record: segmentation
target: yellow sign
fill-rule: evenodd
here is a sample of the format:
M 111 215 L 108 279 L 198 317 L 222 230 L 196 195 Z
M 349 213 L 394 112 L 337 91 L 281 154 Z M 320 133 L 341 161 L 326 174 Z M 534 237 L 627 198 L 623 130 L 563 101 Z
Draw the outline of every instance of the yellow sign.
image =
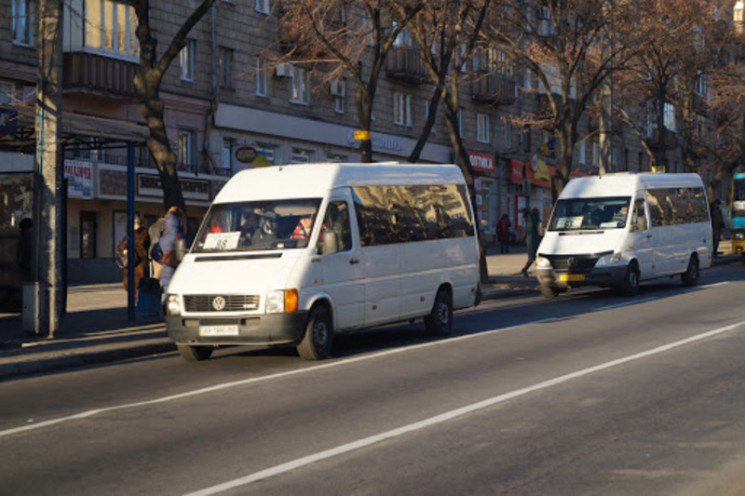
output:
M 357 140 L 370 140 L 370 131 L 355 131 L 354 134 L 354 139 Z

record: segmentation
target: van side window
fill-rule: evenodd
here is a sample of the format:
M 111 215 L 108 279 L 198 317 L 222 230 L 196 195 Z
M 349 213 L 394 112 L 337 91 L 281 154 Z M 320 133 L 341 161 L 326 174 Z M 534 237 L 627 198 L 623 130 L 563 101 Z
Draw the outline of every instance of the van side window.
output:
M 707 212 L 707 205 L 703 188 L 658 188 L 646 190 L 646 197 L 649 207 L 652 227 L 693 223 L 708 221 Z
M 368 246 L 473 236 L 474 228 L 465 187 L 461 185 L 445 184 L 439 185 L 394 186 L 358 186 L 353 188 L 353 193 L 362 246 Z
M 346 202 L 342 201 L 336 201 L 329 204 L 324 221 L 324 229 L 333 230 L 336 234 L 339 252 L 350 250 L 352 247 L 352 241 L 349 214 L 349 210 Z

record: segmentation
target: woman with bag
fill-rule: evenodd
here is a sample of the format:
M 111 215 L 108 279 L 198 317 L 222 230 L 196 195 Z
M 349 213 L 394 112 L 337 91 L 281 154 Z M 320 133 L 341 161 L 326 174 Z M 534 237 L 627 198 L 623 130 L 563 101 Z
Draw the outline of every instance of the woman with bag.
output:
M 148 266 L 148 252 L 150 244 L 150 239 L 148 234 L 148 230 L 142 227 L 142 219 L 139 213 L 136 213 L 134 219 L 134 233 L 135 261 L 134 270 L 135 292 L 135 300 L 136 302 L 141 279 L 149 274 Z M 127 267 L 128 255 L 127 251 L 128 243 L 128 238 L 126 235 L 117 246 L 117 257 L 123 270 L 123 287 L 128 291 L 128 272 L 129 268 Z
M 161 284 L 164 293 L 166 293 L 169 282 L 179 263 L 176 253 L 176 245 L 178 241 L 185 239 L 185 218 L 183 213 L 180 208 L 173 206 L 167 212 L 165 218 L 165 229 L 159 240 L 159 246 L 162 257 L 160 261 L 162 265 L 161 280 Z

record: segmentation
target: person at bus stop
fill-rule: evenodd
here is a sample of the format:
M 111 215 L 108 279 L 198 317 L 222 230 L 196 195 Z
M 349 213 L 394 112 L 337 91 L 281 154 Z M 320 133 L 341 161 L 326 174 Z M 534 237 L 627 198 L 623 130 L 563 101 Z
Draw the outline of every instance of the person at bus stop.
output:
M 167 212 L 165 218 L 165 230 L 161 236 L 159 242 L 159 246 L 162 257 L 160 261 L 162 265 L 161 278 L 161 285 L 165 295 L 169 282 L 179 263 L 176 253 L 176 245 L 179 240 L 185 239 L 185 231 L 186 227 L 184 214 L 179 207 L 173 206 Z
M 500 253 L 504 254 L 509 253 L 510 230 L 511 224 L 507 214 L 503 214 L 497 224 L 496 232 L 497 236 L 500 246 Z
M 713 249 L 713 256 L 718 256 L 718 248 L 722 231 L 724 227 L 724 222 L 720 207 L 721 202 L 719 199 L 715 199 L 710 205 L 710 209 L 712 229 Z
M 141 279 L 149 274 L 148 258 L 148 253 L 150 245 L 149 231 L 142 226 L 142 218 L 139 213 L 135 213 L 134 220 L 134 238 L 135 258 L 134 262 L 135 302 L 137 299 Z M 117 246 L 117 255 L 120 259 L 125 260 L 127 256 L 128 238 L 126 235 Z M 128 288 L 128 269 L 130 268 L 123 264 L 123 285 L 126 291 Z
M 525 277 L 529 277 L 528 270 L 535 261 L 537 250 L 541 239 L 539 227 L 540 222 L 539 212 L 537 208 L 530 209 L 526 208 L 524 211 L 525 225 L 525 239 L 526 243 L 528 260 L 521 270 L 521 274 Z

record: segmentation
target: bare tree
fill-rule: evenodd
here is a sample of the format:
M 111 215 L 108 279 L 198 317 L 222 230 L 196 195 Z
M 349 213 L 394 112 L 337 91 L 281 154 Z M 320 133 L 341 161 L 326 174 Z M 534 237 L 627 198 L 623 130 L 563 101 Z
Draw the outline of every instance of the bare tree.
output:
M 165 207 L 177 206 L 185 211 L 185 204 L 178 179 L 176 154 L 172 150 L 166 131 L 164 116 L 165 104 L 160 97 L 160 93 L 163 77 L 173 61 L 178 57 L 181 50 L 186 44 L 188 34 L 216 2 L 216 0 L 203 0 L 180 27 L 168 44 L 162 54 L 158 54 L 158 41 L 150 24 L 150 0 L 132 0 L 138 22 L 136 33 L 140 45 L 139 70 L 135 76 L 134 83 L 141 97 L 139 112 L 145 118 L 149 133 L 146 144 L 157 166 L 163 189 Z
M 606 0 L 586 0 L 571 2 L 562 1 L 524 0 L 523 2 L 505 3 L 498 9 L 485 34 L 488 41 L 508 54 L 516 66 L 526 68 L 539 83 L 532 91 L 538 94 L 539 107 L 536 112 L 524 114 L 521 119 L 523 124 L 541 128 L 557 138 L 560 149 L 556 172 L 551 181 L 552 197 L 554 201 L 567 182 L 571 171 L 574 147 L 578 140 L 580 122 L 597 95 L 600 86 L 613 70 L 625 62 L 625 50 L 618 37 L 612 38 L 609 51 L 603 49 L 606 32 L 623 28 L 624 24 L 612 20 L 621 17 L 628 7 L 627 2 L 620 2 L 611 9 L 606 8 Z
M 280 16 L 280 27 L 285 48 L 284 60 L 301 63 L 323 63 L 332 67 L 325 73 L 325 79 L 348 78 L 355 82 L 355 101 L 359 128 L 367 139 L 362 139 L 360 145 L 361 158 L 364 163 L 373 161 L 372 143 L 368 136 L 371 130 L 373 104 L 385 60 L 397 39 L 407 25 L 429 1 L 425 0 L 364 0 L 353 2 L 342 0 L 319 1 L 315 0 L 287 0 L 282 5 Z

